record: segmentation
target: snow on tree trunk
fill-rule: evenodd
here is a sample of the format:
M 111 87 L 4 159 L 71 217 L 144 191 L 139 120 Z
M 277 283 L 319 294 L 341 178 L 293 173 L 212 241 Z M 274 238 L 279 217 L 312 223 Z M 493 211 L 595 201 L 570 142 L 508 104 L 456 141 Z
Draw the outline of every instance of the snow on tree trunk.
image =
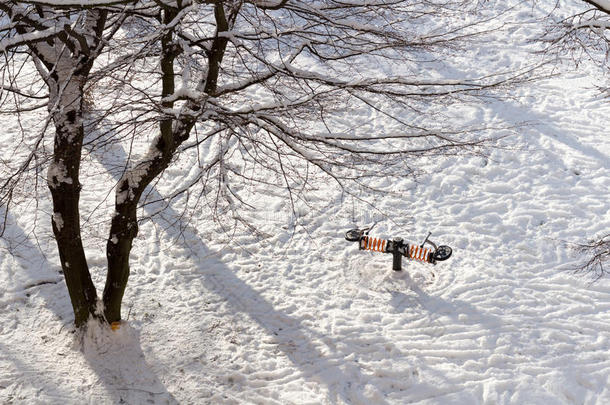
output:
M 86 63 L 61 58 L 54 66 L 55 70 L 50 75 L 49 85 L 50 89 L 49 111 L 53 118 L 55 126 L 54 151 L 53 160 L 48 169 L 47 180 L 52 197 L 53 205 L 52 225 L 59 252 L 61 263 L 75 316 L 75 324 L 79 326 L 84 324 L 91 314 L 95 313 L 97 302 L 97 294 L 91 278 L 83 247 L 80 230 L 79 202 L 81 186 L 79 179 L 79 173 L 84 132 L 82 114 L 82 94 L 88 68 Z

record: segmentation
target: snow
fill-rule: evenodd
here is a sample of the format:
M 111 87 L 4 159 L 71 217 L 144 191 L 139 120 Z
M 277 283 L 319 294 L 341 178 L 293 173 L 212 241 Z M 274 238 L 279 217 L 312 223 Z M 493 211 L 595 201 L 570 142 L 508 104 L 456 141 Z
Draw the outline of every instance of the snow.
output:
M 590 0 L 590 3 L 593 4 L 597 5 L 608 12 L 610 12 L 610 0 Z
M 0 52 L 5 52 L 10 49 L 21 44 L 27 43 L 29 41 L 35 41 L 44 39 L 52 36 L 56 34 L 60 29 L 60 27 L 53 27 L 45 30 L 32 33 L 28 33 L 24 34 L 16 35 L 10 39 L 7 39 L 0 41 Z
M 121 179 L 118 187 L 121 188 L 125 185 L 125 190 L 116 193 L 116 203 L 121 204 L 134 199 L 135 195 L 134 191 L 140 186 L 139 184 L 142 178 L 147 174 L 153 163 L 153 161 L 156 157 L 160 156 L 161 152 L 156 147 L 154 142 L 153 146 L 140 163 L 126 172 Z
M 577 24 L 573 27 L 578 28 L 597 28 L 610 29 L 610 21 L 598 20 L 592 19 L 579 24 Z
M 68 177 L 67 169 L 63 162 L 51 162 L 48 169 L 47 174 L 47 180 L 49 185 L 56 187 L 63 183 L 68 184 L 72 184 L 72 178 Z
M 610 404 L 610 278 L 595 282 L 570 270 L 582 259 L 572 253 L 566 242 L 581 242 L 604 235 L 610 227 L 610 139 L 608 135 L 610 104 L 594 90 L 600 79 L 584 63 L 579 70 L 529 84 L 505 99 L 461 107 L 459 119 L 471 124 L 523 124 L 514 135 L 504 138 L 490 155 L 425 160 L 417 183 L 408 177 L 392 185 L 379 178 L 375 186 L 389 187 L 403 194 L 379 198 L 375 211 L 357 201 L 347 200 L 325 179 L 308 205 L 297 205 L 294 219 L 288 201 L 271 193 L 260 193 L 251 201 L 258 209 L 251 217 L 264 239 L 243 232 L 228 240 L 216 230 L 204 210 L 187 224 L 179 208 L 171 206 L 151 222 L 143 222 L 131 256 L 131 273 L 122 311 L 126 320 L 115 332 L 92 321 L 85 332 L 74 332 L 68 294 L 59 269 L 59 258 L 49 233 L 30 231 L 37 218 L 28 210 L 18 217 L 8 216 L 7 238 L 0 240 L 0 403 L 79 403 L 348 404 Z M 391 271 L 391 255 L 363 252 L 342 237 L 354 225 L 368 225 L 379 220 L 371 236 L 421 242 L 429 230 L 433 241 L 454 247 L 454 257 L 435 266 L 403 260 L 404 272 Z M 476 63 L 467 57 L 446 74 L 446 81 L 486 64 L 522 63 L 527 56 L 518 49 L 529 33 L 525 29 L 511 35 L 512 46 L 481 48 Z M 97 222 L 88 224 L 89 264 L 99 292 L 104 281 L 105 257 Z M 81 206 L 88 211 L 98 207 L 105 186 L 116 184 L 120 177 L 107 175 L 106 184 L 84 182 Z M 63 166 L 50 164 L 49 183 L 70 181 Z M 198 164 L 189 161 L 172 165 L 166 174 L 180 177 Z M 157 183 L 151 194 L 167 195 L 175 182 Z M 1 117 L 7 129 L 0 137 L 17 136 L 10 117 Z M 138 183 L 143 172 L 135 170 L 123 177 L 130 185 Z M 98 162 L 99 166 L 82 167 L 94 175 L 113 163 Z M 129 156 L 119 143 L 109 146 L 116 156 Z M 385 121 L 371 113 L 374 129 L 384 129 Z M 48 201 L 40 200 L 42 212 L 51 212 Z M 143 163 L 157 152 L 143 150 Z M 53 220 L 59 228 L 62 219 L 53 213 Z M 378 213 L 391 213 L 391 220 Z
M 80 1 L 76 0 L 36 0 L 30 2 L 33 3 L 42 5 L 59 6 L 67 7 L 86 6 L 98 6 L 113 5 L 117 4 L 117 0 L 84 0 Z
M 52 215 L 52 220 L 54 223 L 58 231 L 61 231 L 63 227 L 64 223 L 61 213 L 54 212 Z

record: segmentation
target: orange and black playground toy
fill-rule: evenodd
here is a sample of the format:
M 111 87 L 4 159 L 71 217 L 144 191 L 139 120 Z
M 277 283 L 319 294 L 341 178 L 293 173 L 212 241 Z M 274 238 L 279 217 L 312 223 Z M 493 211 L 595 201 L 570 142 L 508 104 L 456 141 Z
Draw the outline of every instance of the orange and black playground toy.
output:
M 372 237 L 368 235 L 373 226 L 361 229 L 357 228 L 347 231 L 345 235 L 346 240 L 359 243 L 359 250 L 366 250 L 384 253 L 388 253 L 393 255 L 393 270 L 398 271 L 402 270 L 402 257 L 413 260 L 434 264 L 439 261 L 447 260 L 452 254 L 452 250 L 450 246 L 442 245 L 438 246 L 429 239 L 431 231 L 420 245 L 404 242 L 402 238 L 396 238 L 389 240 Z M 428 243 L 432 248 L 423 247 Z

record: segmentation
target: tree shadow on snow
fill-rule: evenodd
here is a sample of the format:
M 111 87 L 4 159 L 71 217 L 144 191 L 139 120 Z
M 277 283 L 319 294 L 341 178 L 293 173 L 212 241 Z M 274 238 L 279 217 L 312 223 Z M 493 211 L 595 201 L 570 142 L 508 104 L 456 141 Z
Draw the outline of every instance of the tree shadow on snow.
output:
M 54 371 L 49 378 L 49 375 L 40 370 L 41 366 L 41 362 L 39 358 L 31 359 L 27 359 L 22 351 L 6 345 L 0 341 L 0 370 L 2 370 L 0 377 L 0 403 L 6 404 L 19 403 L 71 403 L 74 399 L 72 393 L 61 384 L 57 384 Z
M 471 304 L 461 300 L 455 299 L 448 301 L 440 297 L 431 295 L 424 291 L 416 281 L 412 279 L 408 271 L 404 270 L 395 276 L 404 283 L 404 288 L 410 292 L 409 294 L 402 291 L 389 291 L 392 297 L 390 303 L 397 311 L 402 312 L 407 308 L 418 307 L 426 311 L 431 324 L 435 324 L 438 330 L 436 333 L 440 336 L 446 332 L 446 328 L 441 320 L 443 316 L 451 319 L 453 324 L 464 325 L 477 325 L 488 330 L 488 336 L 500 336 L 498 332 L 503 322 L 497 317 L 483 312 Z
M 212 257 L 209 250 L 196 229 L 180 220 L 181 215 L 170 207 L 165 208 L 160 204 L 145 204 L 144 209 L 149 214 L 157 213 L 163 208 L 163 217 L 157 216 L 157 222 L 161 221 L 161 228 L 170 240 L 183 239 L 195 255 L 198 268 L 194 271 L 190 269 L 182 275 L 184 284 L 192 288 L 196 285 L 201 295 L 212 292 L 223 299 L 232 312 L 246 314 L 260 326 L 281 351 L 298 369 L 302 378 L 315 384 L 326 385 L 329 393 L 327 399 L 332 403 L 370 403 L 371 397 L 364 394 L 365 386 L 374 382 L 377 377 L 365 374 L 356 359 L 349 357 L 355 353 L 339 350 L 341 337 L 324 336 L 304 325 L 301 319 L 292 317 L 276 309 L 261 296 L 259 292 L 235 275 L 233 270 L 220 261 Z M 120 144 L 109 144 L 111 150 L 91 149 L 91 155 L 96 158 L 117 181 L 121 175 L 120 164 L 127 161 L 128 155 Z M 385 354 L 388 361 L 397 354 L 396 349 L 391 353 L 383 349 L 392 343 L 380 337 L 373 342 L 352 338 L 347 350 L 359 346 L 366 347 L 368 351 L 377 351 Z M 100 132 L 92 134 L 102 143 L 112 137 L 111 124 L 99 123 Z M 149 200 L 155 201 L 162 200 L 162 195 L 150 186 L 146 191 Z M 374 402 L 382 405 L 388 403 L 380 394 L 374 397 Z M 101 375 L 107 375 L 105 367 L 98 367 Z M 194 317 L 200 316 L 196 309 L 192 309 Z M 405 379 L 413 378 L 409 374 Z M 140 361 L 144 361 L 143 355 Z
M 89 365 L 99 378 L 89 394 L 91 403 L 107 403 L 110 396 L 112 403 L 121 404 L 154 404 L 177 404 L 178 402 L 159 379 L 147 361 L 141 347 L 139 330 L 132 327 L 127 323 L 123 323 L 118 330 L 113 331 L 105 325 L 90 320 L 86 330 L 79 336 L 79 344 L 83 354 Z
M 8 271 L 2 274 L 0 278 L 4 284 L 0 287 L 0 292 L 4 292 L 8 295 L 15 295 L 17 299 L 28 296 L 33 293 L 40 287 L 47 285 L 60 283 L 64 278 L 57 270 L 60 266 L 53 267 L 42 253 L 38 246 L 33 243 L 28 234 L 18 223 L 11 211 L 6 212 L 4 207 L 0 206 L 0 217 L 7 221 L 1 226 L 7 226 L 0 243 L 0 249 L 4 250 L 3 255 L 9 256 L 17 266 L 8 266 Z
M 191 274 L 182 274 L 183 282 L 191 288 L 195 288 L 203 295 L 213 293 L 221 298 L 226 308 L 234 314 L 247 314 L 247 318 L 254 320 L 266 336 L 263 351 L 268 352 L 277 351 L 290 361 L 298 371 L 296 376 L 316 385 L 325 386 L 328 391 L 326 399 L 329 403 L 388 404 L 381 393 L 376 394 L 370 391 L 380 377 L 369 369 L 365 370 L 359 362 L 360 351 L 366 356 L 374 352 L 378 361 L 386 360 L 391 361 L 394 356 L 403 356 L 395 347 L 390 352 L 387 348 L 394 345 L 382 337 L 348 337 L 325 335 L 305 325 L 306 319 L 289 315 L 277 309 L 256 290 L 238 277 L 232 269 L 215 259 L 209 257 L 209 251 L 200 239 L 195 242 L 191 240 L 192 247 L 199 261 L 198 266 Z M 414 383 L 414 375 L 408 369 L 401 378 L 409 385 Z M 251 381 L 254 387 L 262 388 L 259 384 L 277 385 L 275 381 L 259 382 Z M 188 230 L 182 232 L 182 236 L 193 237 Z M 246 374 L 246 386 L 249 371 L 240 369 L 240 373 Z M 258 341 L 254 348 L 245 350 L 259 350 Z M 226 375 L 230 375 L 236 370 L 226 370 Z M 394 391 L 388 387 L 385 392 Z M 258 340 L 260 336 L 251 336 Z
M 98 325 L 92 325 L 80 336 L 74 348 L 81 351 L 98 379 L 91 387 L 83 387 L 83 379 L 87 374 L 80 374 L 74 370 L 69 370 L 73 386 L 81 386 L 79 390 L 92 403 L 107 403 L 109 395 L 114 403 L 177 403 L 147 364 L 140 345 L 139 332 L 128 325 L 113 333 L 108 327 L 102 328 Z M 56 325 L 59 330 L 49 330 L 49 333 L 65 331 L 63 339 L 71 339 L 73 315 L 66 286 L 63 282 L 63 277 L 39 250 L 9 212 L 6 216 L 8 225 L 6 243 L 11 244 L 9 252 L 18 266 L 11 274 L 3 274 L 10 288 L 6 294 L 8 303 L 19 301 L 27 302 L 32 297 L 43 299 L 44 303 L 36 317 L 41 325 Z M 49 353 L 35 350 L 27 351 L 12 349 L 1 344 L 0 362 L 8 362 L 14 370 L 12 376 L 13 384 L 3 384 L 0 388 L 7 389 L 2 394 L 7 396 L 32 395 L 42 401 L 73 402 L 75 393 L 58 387 L 57 382 L 66 378 L 63 374 L 74 364 L 67 365 L 65 355 L 57 357 L 55 361 L 48 362 Z M 28 334 L 35 339 L 39 334 L 44 340 L 45 334 L 42 328 L 39 333 Z M 36 307 L 27 307 L 28 311 L 35 311 Z M 18 325 L 19 329 L 29 326 Z M 53 315 L 44 312 L 49 309 Z M 26 398 L 35 401 L 34 397 Z

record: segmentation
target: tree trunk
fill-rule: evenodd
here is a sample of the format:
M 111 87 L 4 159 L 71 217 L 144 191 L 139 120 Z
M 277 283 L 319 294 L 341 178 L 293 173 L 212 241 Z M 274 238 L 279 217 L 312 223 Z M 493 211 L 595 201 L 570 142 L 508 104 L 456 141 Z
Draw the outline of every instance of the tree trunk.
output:
M 135 202 L 127 201 L 124 204 L 116 203 L 116 211 L 111 224 L 110 237 L 107 243 L 107 250 L 108 272 L 103 297 L 105 316 L 106 320 L 111 323 L 116 322 L 121 320 L 121 306 L 122 300 L 127 283 L 130 271 L 129 262 L 129 257 L 132 246 L 133 240 L 137 235 L 138 231 Z M 128 181 L 122 181 L 119 183 L 125 187 L 129 187 Z M 129 193 L 128 188 L 124 192 Z
M 176 141 L 173 126 L 173 118 L 163 118 L 160 123 L 160 135 L 152 145 L 148 153 L 147 158 L 126 172 L 117 185 L 114 216 L 112 220 L 110 233 L 107 246 L 108 273 L 103 295 L 104 308 L 106 320 L 111 323 L 121 321 L 121 305 L 130 272 L 129 257 L 133 242 L 138 233 L 137 214 L 137 205 L 146 186 L 168 166 L 175 151 L 179 144 Z M 162 56 L 160 62 L 160 66 L 162 73 L 162 83 L 161 96 L 165 97 L 173 94 L 175 87 L 174 61 L 177 55 L 177 49 L 173 43 L 173 30 L 169 30 L 161 39 Z M 177 10 L 167 6 L 163 14 L 163 21 L 166 25 L 176 17 Z M 162 106 L 166 108 L 173 108 L 173 102 L 163 101 Z M 187 138 L 193 125 L 192 123 L 186 131 Z M 182 126 L 179 131 L 183 130 Z
M 26 12 L 16 5 L 2 7 L 10 15 L 15 30 L 21 35 L 32 35 L 33 40 L 25 42 L 37 62 L 36 67 L 49 88 L 48 110 L 55 126 L 54 149 L 53 159 L 48 169 L 47 180 L 53 203 L 52 227 L 58 248 L 61 264 L 74 312 L 76 327 L 82 326 L 91 315 L 97 316 L 98 297 L 88 267 L 81 238 L 80 227 L 79 202 L 81 188 L 79 174 L 84 134 L 83 111 L 83 99 L 84 89 L 95 59 L 103 47 L 102 41 L 108 11 L 93 9 L 84 11 L 61 31 L 57 31 L 55 35 L 37 40 L 35 33 L 50 28 L 44 24 L 60 17 L 70 19 L 71 13 L 40 5 Z
M 81 84 L 85 82 L 85 77 L 73 68 L 70 74 L 52 74 L 50 82 L 51 94 L 49 106 L 56 128 L 53 161 L 49 167 L 47 179 L 53 202 L 52 225 L 66 282 L 74 312 L 76 326 L 81 326 L 87 321 L 90 315 L 95 314 L 97 303 L 97 294 L 88 267 L 81 239 L 80 228 L 79 202 L 81 186 L 79 180 L 79 172 L 84 131 L 82 116 L 82 98 L 83 88 Z M 67 82 L 61 82 L 58 77 L 66 78 Z

